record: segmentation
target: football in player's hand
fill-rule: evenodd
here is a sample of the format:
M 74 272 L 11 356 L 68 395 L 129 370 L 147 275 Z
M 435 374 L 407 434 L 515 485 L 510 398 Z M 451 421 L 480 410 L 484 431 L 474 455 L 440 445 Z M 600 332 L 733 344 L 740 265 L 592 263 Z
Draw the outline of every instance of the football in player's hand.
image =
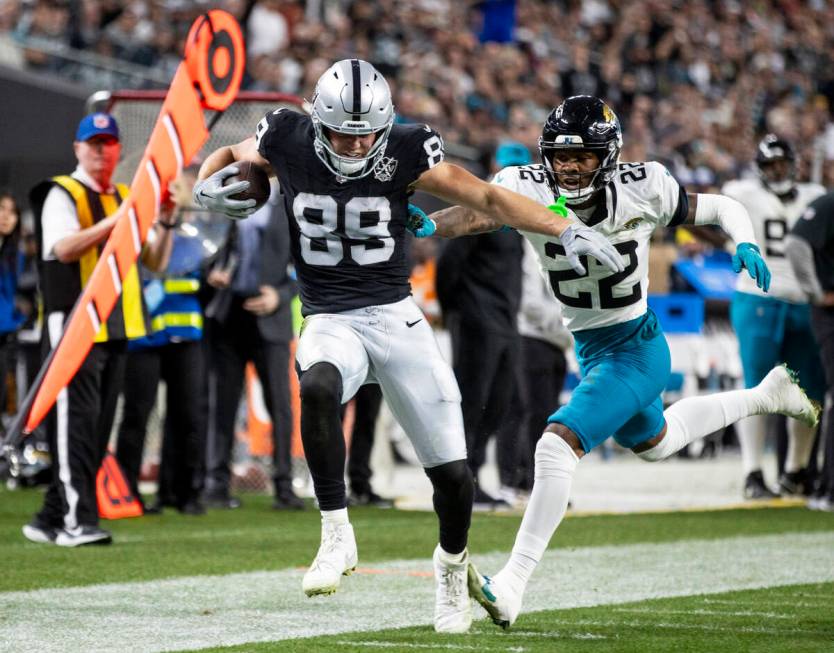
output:
M 228 177 L 223 184 L 228 185 L 240 181 L 249 181 L 249 189 L 231 195 L 229 199 L 242 200 L 254 199 L 256 203 L 255 209 L 259 208 L 265 204 L 270 195 L 270 182 L 267 173 L 262 168 L 248 161 L 237 162 L 236 166 L 239 170 L 239 174 Z

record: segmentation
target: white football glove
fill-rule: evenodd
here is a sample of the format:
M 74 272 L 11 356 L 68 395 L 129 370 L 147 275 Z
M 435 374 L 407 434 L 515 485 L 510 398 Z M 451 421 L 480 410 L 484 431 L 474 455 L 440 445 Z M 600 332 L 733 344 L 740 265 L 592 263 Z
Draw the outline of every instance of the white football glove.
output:
M 593 257 L 614 272 L 620 272 L 625 268 L 620 254 L 609 240 L 602 234 L 582 224 L 572 223 L 562 233 L 560 238 L 565 251 L 565 255 L 570 265 L 578 274 L 585 275 L 587 271 L 580 261 L 581 256 L 588 255 Z
M 227 178 L 239 174 L 239 168 L 233 163 L 219 170 L 203 180 L 197 182 L 193 189 L 193 199 L 196 204 L 208 210 L 223 213 L 233 218 L 246 218 L 255 211 L 256 200 L 252 199 L 244 200 L 231 199 L 230 196 L 249 188 L 251 182 L 245 181 L 240 181 L 224 186 L 224 182 Z

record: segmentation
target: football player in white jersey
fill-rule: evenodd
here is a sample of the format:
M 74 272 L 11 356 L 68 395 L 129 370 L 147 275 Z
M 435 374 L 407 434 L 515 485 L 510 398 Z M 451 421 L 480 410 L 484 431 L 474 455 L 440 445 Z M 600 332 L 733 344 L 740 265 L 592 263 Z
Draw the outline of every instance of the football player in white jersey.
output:
M 204 161 L 194 188 L 195 201 L 205 208 L 243 219 L 254 210 L 255 200 L 234 197 L 249 186 L 249 181 L 225 182 L 240 171 L 236 162 L 248 161 L 279 181 L 288 217 L 288 235 L 298 278 L 305 320 L 295 354 L 300 378 L 302 440 L 322 518 L 321 545 L 301 584 L 308 596 L 334 593 L 357 564 L 356 540 L 348 515 L 344 474 L 346 453 L 339 408 L 365 383 L 378 383 L 388 404 L 412 442 L 434 489 L 433 500 L 439 523 L 439 542 L 434 554 L 436 586 L 435 629 L 441 632 L 465 632 L 472 621 L 467 590 L 467 541 L 472 505 L 473 481 L 468 469 L 458 387 L 450 366 L 441 355 L 430 327 L 411 297 L 406 254 L 408 196 L 414 188 L 478 209 L 514 226 L 548 233 L 576 255 L 590 254 L 617 272 L 624 266 L 608 241 L 588 228 L 565 220 L 528 198 L 483 182 L 462 168 L 445 161 L 442 138 L 426 125 L 397 125 L 390 90 L 383 76 L 366 61 L 347 59 L 333 64 L 318 80 L 310 116 L 287 110 L 272 111 L 259 123 L 252 138 L 214 151 Z
M 542 269 L 563 306 L 565 322 L 573 334 L 582 378 L 568 403 L 553 414 L 536 448 L 534 488 L 507 565 L 492 578 L 480 575 L 470 563 L 469 591 L 501 627 L 512 625 L 519 613 L 524 589 L 565 512 L 573 474 L 579 459 L 610 436 L 648 462 L 666 459 L 694 440 L 753 414 L 782 413 L 815 425 L 819 412 L 783 365 L 774 368 L 756 388 L 683 399 L 664 411 L 661 396 L 670 372 L 670 352 L 657 320 L 646 301 L 649 239 L 656 226 L 719 224 L 737 245 L 734 263 L 736 273 L 745 268 L 758 285 L 767 291 L 771 276 L 760 254 L 753 229 L 742 204 L 719 194 L 688 195 L 661 163 L 618 163 L 622 140 L 619 122 L 612 110 L 598 98 L 587 96 L 569 97 L 547 117 L 539 143 L 542 165 L 505 168 L 492 182 L 559 210 L 559 196 L 566 196 L 571 218 L 605 236 L 623 256 L 626 269 L 612 274 L 584 256 L 576 259 L 552 238 L 521 231 L 535 248 Z M 426 222 L 434 222 L 439 235 L 448 237 L 500 227 L 496 222 L 469 209 L 454 207 L 434 213 Z
M 739 201 L 748 211 L 764 258 L 773 275 L 773 282 L 766 296 L 745 274 L 739 277 L 731 308 L 732 323 L 738 337 L 746 388 L 755 387 L 776 363 L 783 361 L 797 372 L 801 384 L 811 399 L 821 402 L 825 391 L 824 374 L 811 325 L 810 307 L 785 254 L 784 240 L 809 203 L 826 192 L 819 184 L 796 182 L 796 160 L 791 144 L 773 134 L 768 134 L 759 142 L 755 162 L 759 177 L 729 181 L 722 189 L 722 193 Z M 743 471 L 745 475 L 744 496 L 749 499 L 765 499 L 777 496 L 763 483 L 762 464 L 766 426 L 766 416 L 756 415 L 741 421 L 736 426 L 741 448 Z M 788 447 L 784 472 L 779 479 L 780 492 L 787 494 L 804 494 L 810 490 L 806 471 L 815 432 L 800 421 L 791 419 L 788 423 Z

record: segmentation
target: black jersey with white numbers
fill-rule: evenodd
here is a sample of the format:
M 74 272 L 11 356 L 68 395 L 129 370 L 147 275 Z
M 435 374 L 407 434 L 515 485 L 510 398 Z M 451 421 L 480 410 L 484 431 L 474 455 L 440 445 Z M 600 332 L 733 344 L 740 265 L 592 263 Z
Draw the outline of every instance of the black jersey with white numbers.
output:
M 283 109 L 269 113 L 258 125 L 256 139 L 259 153 L 268 160 L 279 181 L 286 205 L 293 257 L 296 265 L 304 315 L 339 312 L 363 307 L 397 302 L 410 294 L 409 271 L 405 247 L 409 187 L 422 173 L 443 160 L 443 144 L 438 134 L 425 125 L 393 125 L 383 157 L 371 174 L 361 179 L 340 180 L 319 160 L 314 149 L 314 128 L 310 117 L 290 110 Z

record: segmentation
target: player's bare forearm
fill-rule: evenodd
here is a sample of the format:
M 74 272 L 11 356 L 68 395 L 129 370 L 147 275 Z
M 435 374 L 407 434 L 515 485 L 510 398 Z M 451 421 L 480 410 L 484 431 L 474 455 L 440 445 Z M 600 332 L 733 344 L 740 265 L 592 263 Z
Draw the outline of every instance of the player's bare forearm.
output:
M 429 217 L 435 221 L 437 229 L 434 235 L 446 238 L 453 238 L 461 236 L 486 232 L 495 230 L 502 226 L 494 220 L 478 212 L 468 208 L 459 206 L 455 206 L 432 213 Z
M 204 180 L 212 174 L 236 161 L 232 146 L 224 146 L 216 150 L 205 159 L 198 172 L 198 180 Z
M 257 149 L 254 138 L 249 138 L 239 143 L 219 148 L 206 158 L 199 170 L 198 179 L 203 180 L 212 174 L 231 164 L 241 161 L 249 161 L 264 169 L 271 176 L 275 176 L 268 161 L 261 156 Z
M 495 227 L 506 224 L 517 229 L 559 237 L 571 222 L 555 214 L 542 205 L 524 196 L 499 186 L 482 181 L 461 167 L 443 161 L 420 176 L 415 185 L 419 189 L 441 198 L 451 203 L 461 205 L 480 213 L 486 218 L 494 221 Z

